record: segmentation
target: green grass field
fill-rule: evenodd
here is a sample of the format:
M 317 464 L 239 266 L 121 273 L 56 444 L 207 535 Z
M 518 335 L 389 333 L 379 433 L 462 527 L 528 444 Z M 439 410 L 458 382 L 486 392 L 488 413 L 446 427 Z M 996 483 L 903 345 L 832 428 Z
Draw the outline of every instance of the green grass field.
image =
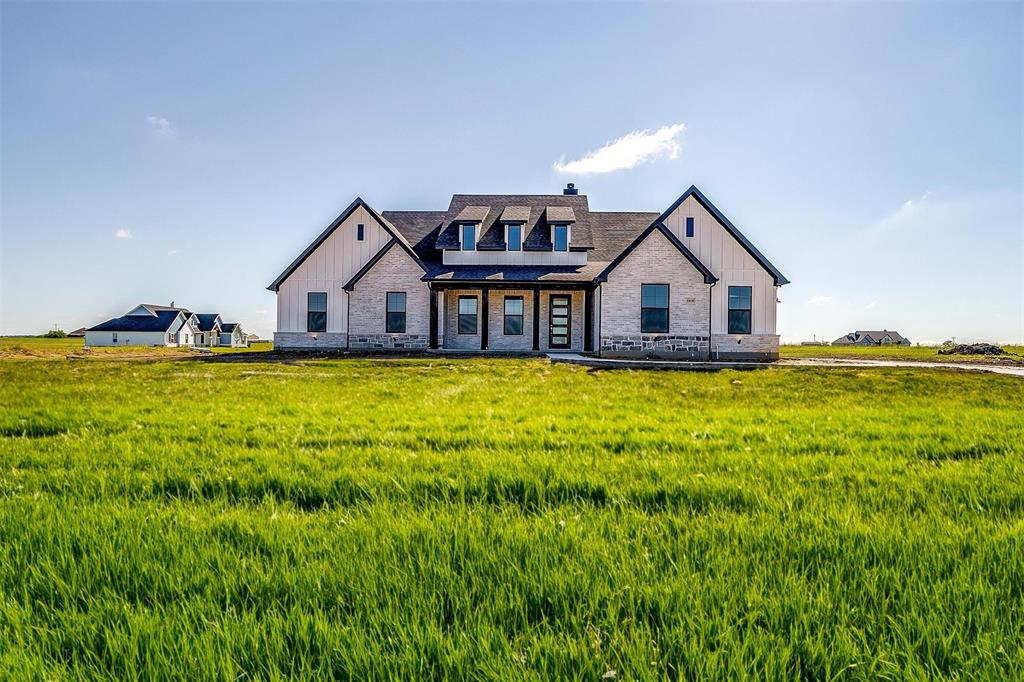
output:
M 615 679 L 1019 679 L 1024 676 L 1024 381 L 1014 377 L 922 369 L 775 369 L 717 373 L 601 371 L 537 360 L 199 358 L 177 352 L 142 361 L 101 354 L 70 360 L 60 351 L 34 358 L 4 343 L 0 380 L 0 677 L 31 679 L 213 679 L 307 677 L 354 679 L 599 679 L 615 670 Z
M 930 346 L 880 346 L 874 347 L 852 346 L 803 346 L 785 345 L 780 347 L 780 358 L 835 358 L 945 362 L 989 364 L 1024 364 L 1024 346 L 1002 346 L 1009 355 L 995 356 L 961 355 L 939 355 L 940 347 Z

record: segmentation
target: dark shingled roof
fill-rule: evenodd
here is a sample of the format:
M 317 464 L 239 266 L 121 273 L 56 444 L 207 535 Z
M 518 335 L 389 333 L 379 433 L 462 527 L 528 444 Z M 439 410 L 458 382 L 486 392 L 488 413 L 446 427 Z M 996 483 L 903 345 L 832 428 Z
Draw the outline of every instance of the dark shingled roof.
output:
M 154 315 L 127 315 L 106 321 L 87 330 L 92 331 L 141 332 L 165 332 L 177 318 L 180 312 L 179 310 L 160 310 Z
M 550 281 L 572 281 L 589 282 L 601 272 L 603 263 L 589 263 L 584 265 L 538 266 L 516 265 L 436 265 L 428 271 L 426 278 L 441 281 L 494 281 L 517 282 Z
M 455 194 L 452 198 L 449 208 L 444 217 L 441 230 L 436 241 L 436 249 L 459 250 L 458 217 L 466 207 L 488 205 L 491 209 L 481 224 L 477 247 L 480 250 L 501 250 L 505 248 L 504 229 L 499 220 L 506 207 L 526 208 L 530 209 L 529 219 L 525 225 L 524 251 L 552 251 L 547 211 L 550 206 L 558 209 L 559 214 L 564 216 L 566 207 L 575 218 L 570 246 L 570 251 L 589 250 L 593 247 L 588 204 L 586 195 L 463 195 Z
M 214 313 L 212 314 L 196 314 L 199 330 L 204 332 L 211 331 L 217 318 L 219 317 L 219 314 Z
M 567 223 L 575 221 L 575 216 L 572 207 L 562 206 L 547 206 L 546 211 L 547 219 L 549 223 Z
M 465 206 L 455 218 L 456 222 L 479 223 L 486 219 L 489 212 L 489 206 Z
M 499 219 L 499 222 L 506 223 L 525 223 L 529 221 L 531 210 L 530 206 L 506 206 Z
M 233 332 L 238 323 L 222 323 L 221 328 L 222 333 L 229 333 Z

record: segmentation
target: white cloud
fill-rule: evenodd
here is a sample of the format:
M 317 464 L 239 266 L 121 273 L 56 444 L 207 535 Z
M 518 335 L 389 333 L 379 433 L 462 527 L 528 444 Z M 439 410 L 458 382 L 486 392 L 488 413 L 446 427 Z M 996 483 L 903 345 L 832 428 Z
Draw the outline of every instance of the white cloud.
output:
M 878 302 L 879 301 L 875 300 L 870 302 L 865 306 L 865 310 L 869 310 L 874 309 L 878 304 Z
M 172 256 L 177 255 L 180 251 L 177 249 L 170 249 L 167 253 L 168 256 Z
M 131 231 L 125 228 L 121 228 L 115 231 L 115 237 L 119 239 L 131 239 L 132 237 Z
M 150 126 L 158 135 L 166 137 L 171 135 L 176 131 L 169 120 L 165 117 L 153 114 L 147 115 L 147 121 Z
M 821 295 L 812 295 L 808 300 L 806 304 L 810 306 L 824 306 L 830 304 L 833 300 L 833 296 Z
M 643 163 L 660 158 L 677 159 L 682 145 L 678 139 L 687 127 L 682 123 L 661 127 L 655 131 L 645 130 L 633 131 L 576 160 L 565 162 L 564 158 L 554 164 L 554 168 L 558 173 L 581 175 L 599 174 L 634 168 Z

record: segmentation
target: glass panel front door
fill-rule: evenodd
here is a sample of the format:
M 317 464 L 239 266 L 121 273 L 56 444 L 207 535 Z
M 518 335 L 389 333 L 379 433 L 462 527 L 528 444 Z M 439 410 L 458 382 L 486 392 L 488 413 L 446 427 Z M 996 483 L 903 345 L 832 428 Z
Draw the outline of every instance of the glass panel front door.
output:
M 571 312 L 571 297 L 564 295 L 551 295 L 549 306 L 550 328 L 549 337 L 549 348 L 554 349 L 566 349 L 570 348 Z

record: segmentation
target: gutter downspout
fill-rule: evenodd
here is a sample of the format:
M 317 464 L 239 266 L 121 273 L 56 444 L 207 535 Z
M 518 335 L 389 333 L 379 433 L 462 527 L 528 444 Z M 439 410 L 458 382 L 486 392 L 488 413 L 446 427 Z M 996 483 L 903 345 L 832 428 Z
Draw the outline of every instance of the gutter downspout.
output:
M 712 283 L 709 289 L 709 300 L 708 337 L 708 343 L 707 360 L 711 362 L 712 346 L 712 319 L 713 297 L 712 293 L 714 287 L 717 283 L 717 281 Z

